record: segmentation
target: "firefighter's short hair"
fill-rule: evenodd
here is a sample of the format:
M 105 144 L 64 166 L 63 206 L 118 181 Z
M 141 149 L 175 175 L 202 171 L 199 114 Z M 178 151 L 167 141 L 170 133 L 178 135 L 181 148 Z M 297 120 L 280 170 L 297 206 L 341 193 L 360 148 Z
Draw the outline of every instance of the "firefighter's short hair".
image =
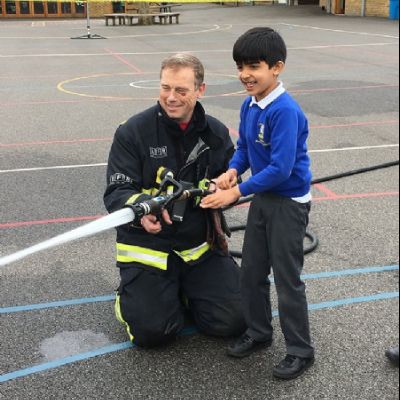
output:
M 178 68 L 192 68 L 195 74 L 195 82 L 197 88 L 201 86 L 204 82 L 205 72 L 204 67 L 200 60 L 196 57 L 192 55 L 184 53 L 179 53 L 165 59 L 162 63 L 161 70 L 161 74 L 165 69 L 169 68 L 173 69 Z

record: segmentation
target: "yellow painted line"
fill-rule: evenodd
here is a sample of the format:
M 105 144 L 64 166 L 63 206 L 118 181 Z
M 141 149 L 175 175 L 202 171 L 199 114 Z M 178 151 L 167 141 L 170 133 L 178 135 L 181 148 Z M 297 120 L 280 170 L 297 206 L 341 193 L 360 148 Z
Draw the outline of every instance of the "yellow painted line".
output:
M 57 89 L 62 92 L 69 95 L 73 95 L 88 98 L 102 99 L 111 100 L 157 100 L 159 97 L 129 97 L 109 96 L 105 96 L 93 95 L 77 92 L 68 89 L 64 86 L 69 84 L 87 79 L 92 79 L 115 76 L 134 75 L 136 76 L 141 74 L 128 72 L 129 73 L 118 73 L 98 74 L 90 76 L 78 77 L 67 80 L 61 82 L 57 85 Z M 230 93 L 226 93 L 215 95 L 203 96 L 203 98 L 212 98 L 232 96 L 237 95 L 243 94 L 246 92 L 243 90 Z M 230 78 L 237 79 L 236 75 L 223 74 L 219 73 L 208 73 L 208 75 L 222 76 Z M 150 74 L 155 74 L 152 72 L 148 72 L 150 73 L 143 72 L 143 75 Z

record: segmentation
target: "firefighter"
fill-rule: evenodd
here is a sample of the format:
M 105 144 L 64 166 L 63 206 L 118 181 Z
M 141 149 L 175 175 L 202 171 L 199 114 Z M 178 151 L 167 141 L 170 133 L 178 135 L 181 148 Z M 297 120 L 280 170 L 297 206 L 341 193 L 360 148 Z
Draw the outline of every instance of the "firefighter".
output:
M 148 348 L 167 343 L 174 339 L 184 326 L 185 315 L 189 312 L 200 331 L 208 335 L 224 337 L 240 335 L 246 329 L 242 312 L 240 293 L 240 269 L 226 251 L 226 246 L 221 237 L 221 219 L 199 207 L 200 199 L 193 201 L 175 203 L 159 217 L 153 215 L 145 216 L 137 226 L 123 226 L 117 229 L 117 260 L 121 281 L 116 297 L 115 310 L 117 319 L 125 325 L 130 339 L 135 345 Z M 158 191 L 160 184 L 166 176 L 172 177 L 187 187 L 207 187 L 212 179 L 221 175 L 226 169 L 234 150 L 227 127 L 215 118 L 207 115 L 198 100 L 205 92 L 204 67 L 197 58 L 187 54 L 178 54 L 163 61 L 161 69 L 160 94 L 158 104 L 134 116 L 118 128 L 110 152 L 107 173 L 108 184 L 104 197 L 106 207 L 109 212 L 117 211 L 126 205 L 149 199 Z

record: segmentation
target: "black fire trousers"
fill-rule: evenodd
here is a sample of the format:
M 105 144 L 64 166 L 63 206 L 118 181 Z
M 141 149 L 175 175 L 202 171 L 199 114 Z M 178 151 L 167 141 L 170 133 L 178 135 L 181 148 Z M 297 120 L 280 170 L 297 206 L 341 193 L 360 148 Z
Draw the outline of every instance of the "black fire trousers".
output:
M 149 348 L 165 344 L 172 340 L 183 329 L 185 312 L 188 309 L 200 332 L 208 335 L 223 337 L 237 336 L 243 333 L 246 329 L 242 308 L 240 292 L 240 269 L 232 258 L 219 255 L 214 253 L 203 261 L 195 265 L 189 265 L 173 253 L 169 257 L 167 270 L 163 271 L 155 268 L 141 266 L 140 264 L 118 265 L 120 268 L 121 282 L 119 290 L 119 308 L 122 318 L 127 326 L 132 342 L 140 347 Z
M 272 315 L 270 293 L 271 284 L 269 277 L 272 268 L 277 292 L 280 323 L 286 342 L 287 354 L 305 358 L 314 357 L 314 348 L 311 339 L 305 285 L 300 276 L 303 270 L 304 260 L 303 244 L 308 223 L 311 204 L 302 204 L 288 198 L 268 193 L 256 195 L 251 206 L 249 216 L 245 238 L 242 267 L 242 284 L 241 288 L 245 317 L 248 328 L 247 334 L 257 341 L 267 341 L 273 338 Z

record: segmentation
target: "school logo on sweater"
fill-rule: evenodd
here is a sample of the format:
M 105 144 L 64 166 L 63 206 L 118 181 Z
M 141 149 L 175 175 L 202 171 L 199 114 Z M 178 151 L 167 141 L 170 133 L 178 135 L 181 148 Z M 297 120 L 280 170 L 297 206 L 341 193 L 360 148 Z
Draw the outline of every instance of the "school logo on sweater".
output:
M 270 143 L 266 143 L 264 138 L 265 134 L 265 125 L 261 123 L 259 125 L 259 129 L 258 140 L 256 140 L 256 143 L 263 145 L 265 147 L 271 146 L 270 145 Z

